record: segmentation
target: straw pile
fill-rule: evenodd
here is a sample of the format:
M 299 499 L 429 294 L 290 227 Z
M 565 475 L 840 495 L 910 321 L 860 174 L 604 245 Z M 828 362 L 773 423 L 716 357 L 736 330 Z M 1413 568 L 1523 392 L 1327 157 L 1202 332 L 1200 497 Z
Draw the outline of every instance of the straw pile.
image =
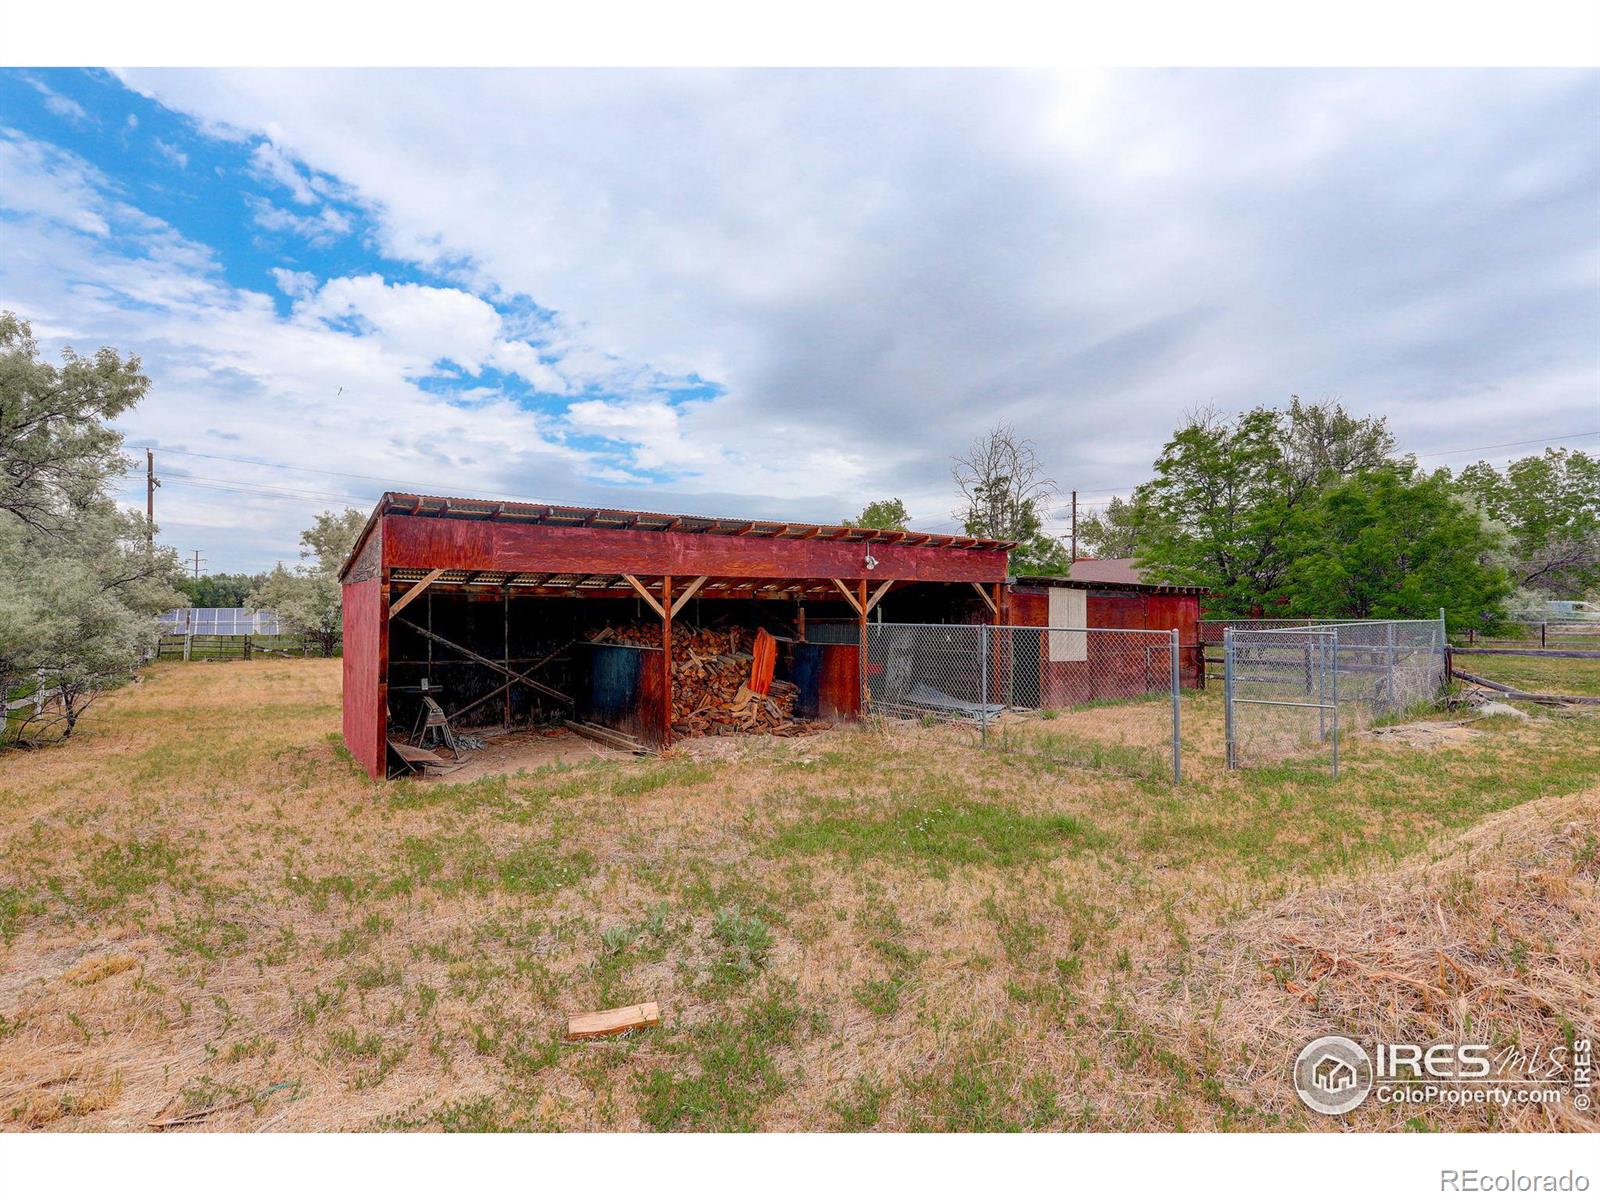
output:
M 1534 1079 L 1527 1065 L 1501 1058 L 1512 1050 L 1569 1053 L 1572 1037 L 1600 1040 L 1600 790 L 1523 804 L 1451 839 L 1425 861 L 1337 886 L 1301 892 L 1196 944 L 1194 961 L 1210 965 L 1189 982 L 1189 1003 L 1175 1015 L 1170 980 L 1153 983 L 1141 999 L 1155 1020 L 1198 1049 L 1208 1044 L 1246 1049 L 1228 1084 L 1264 1107 L 1322 1124 L 1369 1129 L 1399 1128 L 1414 1117 L 1446 1129 L 1600 1130 L 1594 1107 L 1583 1110 L 1570 1102 L 1516 1106 L 1382 1105 L 1372 1098 L 1344 1118 L 1316 1117 L 1300 1106 L 1290 1080 L 1293 1058 L 1309 1039 L 1340 1032 L 1369 1048 L 1376 1042 L 1469 1042 L 1490 1044 L 1498 1078 Z

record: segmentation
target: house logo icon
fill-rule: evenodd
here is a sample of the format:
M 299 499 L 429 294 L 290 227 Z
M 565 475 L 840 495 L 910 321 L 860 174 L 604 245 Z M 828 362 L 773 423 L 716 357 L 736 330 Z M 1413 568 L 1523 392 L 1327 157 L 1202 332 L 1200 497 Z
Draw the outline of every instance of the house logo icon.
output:
M 1293 1074 L 1296 1090 L 1306 1105 L 1314 1111 L 1326 1115 L 1339 1115 L 1349 1112 L 1361 1104 L 1371 1090 L 1373 1079 L 1371 1062 L 1366 1052 L 1352 1040 L 1341 1036 L 1326 1036 L 1311 1041 L 1300 1053 L 1295 1061 Z

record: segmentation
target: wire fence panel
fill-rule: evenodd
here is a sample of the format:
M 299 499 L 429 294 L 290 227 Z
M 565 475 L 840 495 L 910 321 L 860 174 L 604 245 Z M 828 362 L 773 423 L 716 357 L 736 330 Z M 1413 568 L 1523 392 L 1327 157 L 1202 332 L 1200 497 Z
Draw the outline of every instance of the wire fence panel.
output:
M 1232 767 L 1259 765 L 1303 756 L 1324 746 L 1335 764 L 1339 734 L 1339 703 L 1336 691 L 1337 627 L 1303 627 L 1286 629 L 1228 629 L 1224 631 L 1224 690 L 1227 766 Z
M 1436 703 L 1447 687 L 1443 619 L 1350 622 L 1257 628 L 1230 626 L 1223 630 L 1225 715 L 1228 766 L 1258 765 L 1298 757 L 1325 747 L 1333 774 L 1337 777 L 1340 737 Z
M 1192 684 L 1198 668 L 1191 651 L 1186 662 L 1175 631 L 1039 627 L 870 623 L 867 630 L 866 699 L 870 710 L 879 714 L 975 725 L 986 745 L 1131 775 L 1181 777 L 1180 693 L 1186 674 Z

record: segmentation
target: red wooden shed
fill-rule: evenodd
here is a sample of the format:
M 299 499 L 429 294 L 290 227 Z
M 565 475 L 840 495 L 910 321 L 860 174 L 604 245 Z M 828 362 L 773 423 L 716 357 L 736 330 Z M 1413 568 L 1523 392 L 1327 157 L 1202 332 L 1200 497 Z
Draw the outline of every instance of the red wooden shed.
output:
M 459 725 L 493 716 L 509 727 L 565 705 L 585 718 L 663 746 L 672 738 L 670 658 L 674 620 L 739 622 L 789 630 L 803 644 L 806 616 L 854 619 L 862 629 L 875 606 L 893 592 L 897 620 L 942 620 L 977 611 L 996 621 L 1003 610 L 1009 542 L 953 535 L 388 493 L 379 501 L 342 570 L 344 638 L 344 742 L 375 779 L 387 774 L 389 730 L 410 728 L 428 695 Z M 822 717 L 854 715 L 860 703 L 860 644 L 809 647 L 817 711 Z M 659 647 L 600 645 L 593 631 L 642 618 L 660 623 Z
M 1204 687 L 1202 651 L 1197 639 L 1203 588 L 1148 582 L 1130 558 L 1075 561 L 1068 576 L 1020 576 L 1008 581 L 1005 624 L 1030 627 L 1058 626 L 1110 630 L 1147 630 L 1164 633 L 1178 629 L 1180 678 L 1184 687 Z M 1037 672 L 1025 672 L 1025 678 L 1037 678 L 1040 695 L 1032 701 L 1051 708 L 1143 694 L 1156 682 L 1163 687 L 1170 656 L 1159 655 L 1158 670 L 1152 666 L 1137 639 L 1089 638 L 1070 656 L 1077 661 L 1041 661 Z M 1038 653 L 1048 660 L 1050 642 L 1043 639 Z

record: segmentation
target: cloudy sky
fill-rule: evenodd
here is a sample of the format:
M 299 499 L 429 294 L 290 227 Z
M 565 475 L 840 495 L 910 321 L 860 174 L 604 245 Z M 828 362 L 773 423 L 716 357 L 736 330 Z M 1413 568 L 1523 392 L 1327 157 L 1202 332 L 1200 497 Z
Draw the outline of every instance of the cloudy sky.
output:
M 1226 410 L 1334 394 L 1355 410 L 1388 414 L 1401 443 L 1434 467 L 1536 452 L 1545 441 L 1600 448 L 1600 72 L 585 72 L 0 72 L 0 305 L 28 317 L 47 348 L 112 346 L 142 356 L 153 391 L 124 424 L 130 445 L 157 447 L 163 538 L 217 570 L 258 569 L 295 556 L 296 533 L 319 508 L 370 504 L 384 488 L 831 521 L 880 496 L 903 496 L 921 529 L 955 529 L 948 459 L 998 419 L 1032 437 L 1059 485 L 1097 503 L 1136 484 L 1185 410 L 1206 402 Z

